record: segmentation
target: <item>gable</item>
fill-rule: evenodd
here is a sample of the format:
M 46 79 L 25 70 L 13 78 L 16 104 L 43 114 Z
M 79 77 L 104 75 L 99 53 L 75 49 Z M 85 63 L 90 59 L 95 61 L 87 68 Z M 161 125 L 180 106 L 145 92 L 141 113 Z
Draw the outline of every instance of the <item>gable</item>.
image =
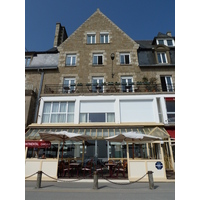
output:
M 108 32 L 109 34 L 110 43 L 114 43 L 116 44 L 118 42 L 123 46 L 123 44 L 127 44 L 125 46 L 128 48 L 134 47 L 137 48 L 140 46 L 133 40 L 124 32 L 107 17 L 98 9 L 97 10 L 97 11 L 86 20 L 74 33 L 70 36 L 58 47 L 59 51 L 61 50 L 70 43 L 76 43 L 76 47 L 78 45 L 86 44 L 87 38 L 87 33 L 96 33 L 98 38 L 101 32 Z M 128 45 L 129 47 L 126 46 Z

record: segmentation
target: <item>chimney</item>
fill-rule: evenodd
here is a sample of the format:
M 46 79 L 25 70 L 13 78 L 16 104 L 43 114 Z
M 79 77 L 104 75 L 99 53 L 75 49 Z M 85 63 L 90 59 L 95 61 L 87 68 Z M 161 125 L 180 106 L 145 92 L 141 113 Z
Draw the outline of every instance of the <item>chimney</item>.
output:
M 60 26 L 62 25 L 60 23 L 56 23 L 56 27 L 54 41 L 54 45 L 52 46 L 57 47 L 61 44 L 61 43 L 67 39 L 68 37 L 66 30 L 64 26 Z
M 165 34 L 168 36 L 172 37 L 171 31 L 169 31 Z

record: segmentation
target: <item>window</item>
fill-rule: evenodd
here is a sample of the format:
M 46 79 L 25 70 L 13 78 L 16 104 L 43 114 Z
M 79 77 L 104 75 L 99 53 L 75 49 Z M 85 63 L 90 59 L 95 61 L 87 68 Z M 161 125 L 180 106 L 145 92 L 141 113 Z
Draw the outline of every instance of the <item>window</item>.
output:
M 160 45 L 164 45 L 164 40 L 158 40 L 158 44 Z
M 130 64 L 130 54 L 128 53 L 121 53 L 120 56 L 120 64 Z
M 87 122 L 115 122 L 115 114 L 113 113 L 80 113 L 80 123 Z
M 132 82 L 133 84 L 133 78 L 131 77 L 121 77 L 122 92 L 133 92 L 133 87 Z
M 174 92 L 174 89 L 172 81 L 172 77 L 170 76 L 162 76 L 160 77 L 161 81 L 162 91 L 173 92 Z
M 109 34 L 107 33 L 100 33 L 100 43 L 109 43 Z
M 69 66 L 75 66 L 76 64 L 76 55 L 67 55 L 66 60 L 66 65 Z
M 103 54 L 93 54 L 93 65 L 102 65 L 103 63 Z
M 29 66 L 31 61 L 31 57 L 25 57 L 25 67 L 28 67 Z
M 73 102 L 45 102 L 44 105 L 42 119 L 42 123 L 67 123 L 65 122 L 73 123 L 74 121 L 74 111 L 75 103 Z
M 159 52 L 157 53 L 158 63 L 167 63 L 167 60 L 166 53 L 162 52 Z
M 103 92 L 103 86 L 104 78 L 102 77 L 93 77 L 92 80 L 92 92 L 96 92 L 101 93 Z
M 66 93 L 73 93 L 75 90 L 75 79 L 73 78 L 64 78 L 63 88 L 63 92 Z
M 90 34 L 87 34 L 87 44 L 95 44 L 96 42 L 96 34 L 94 33 Z
M 166 107 L 167 113 L 168 123 L 175 123 L 175 100 L 172 98 L 167 98 L 165 99 L 166 103 Z
M 172 40 L 167 40 L 167 46 L 173 46 L 173 44 Z
M 157 40 L 157 45 L 163 45 L 171 47 L 174 47 L 175 45 L 174 39 L 157 39 L 156 42 Z

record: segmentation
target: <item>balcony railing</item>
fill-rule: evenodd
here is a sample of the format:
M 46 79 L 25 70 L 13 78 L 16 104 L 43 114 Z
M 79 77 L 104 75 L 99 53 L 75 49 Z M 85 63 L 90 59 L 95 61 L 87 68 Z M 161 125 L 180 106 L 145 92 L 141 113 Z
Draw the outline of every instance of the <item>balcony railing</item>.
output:
M 130 93 L 149 92 L 175 92 L 175 84 L 168 85 L 162 86 L 161 84 L 157 84 L 145 83 L 138 82 L 136 83 L 131 83 L 127 84 L 119 83 L 109 83 L 97 84 L 87 83 L 83 84 L 81 83 L 68 85 L 60 84 L 46 84 L 44 90 L 44 94 L 63 94 L 82 93 Z

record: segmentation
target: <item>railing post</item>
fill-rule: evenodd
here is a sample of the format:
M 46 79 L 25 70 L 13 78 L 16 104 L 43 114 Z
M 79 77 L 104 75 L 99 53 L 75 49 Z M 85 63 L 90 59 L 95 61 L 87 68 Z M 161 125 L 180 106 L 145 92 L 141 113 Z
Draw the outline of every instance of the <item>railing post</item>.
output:
M 94 171 L 94 178 L 93 185 L 93 189 L 98 189 L 98 178 L 97 171 Z
M 154 185 L 153 176 L 153 172 L 151 171 L 146 172 L 148 173 L 149 187 L 149 189 L 154 189 Z
M 37 189 L 41 188 L 41 183 L 42 175 L 42 171 L 38 171 L 37 177 L 36 188 Z

